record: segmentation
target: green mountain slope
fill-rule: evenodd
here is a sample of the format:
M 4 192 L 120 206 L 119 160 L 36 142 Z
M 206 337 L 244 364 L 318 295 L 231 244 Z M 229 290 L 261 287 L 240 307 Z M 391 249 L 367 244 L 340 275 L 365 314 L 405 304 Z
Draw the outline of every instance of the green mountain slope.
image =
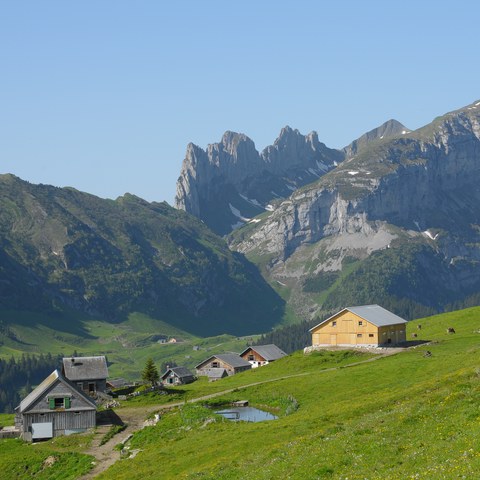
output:
M 124 321 L 131 312 L 140 312 L 194 333 L 205 335 L 224 333 L 242 334 L 260 332 L 279 322 L 283 314 L 283 302 L 265 282 L 255 267 L 240 254 L 231 252 L 223 241 L 198 220 L 163 203 L 150 203 L 129 194 L 114 200 L 106 200 L 68 188 L 62 189 L 44 185 L 33 185 L 10 175 L 1 175 L 0 180 L 0 310 L 40 312 L 47 315 L 72 310 L 112 322 Z
M 480 391 L 480 307 L 413 321 L 407 325 L 408 337 L 415 332 L 418 339 L 431 342 L 387 356 L 345 351 L 326 351 L 305 355 L 299 352 L 266 366 L 212 383 L 202 380 L 176 389 L 175 399 L 181 401 L 181 406 L 169 412 L 164 411 L 158 424 L 141 430 L 135 434 L 128 447 L 137 456 L 120 460 L 96 478 L 105 479 L 166 478 L 244 480 L 253 478 L 267 480 L 275 478 L 357 480 L 467 478 L 476 478 L 480 465 L 480 448 L 478 444 L 478 430 Z M 0 442 L 0 465 L 9 478 L 14 478 L 16 466 L 26 464 L 41 465 L 47 455 L 69 451 L 77 455 L 85 452 L 87 439 L 81 436 L 66 442 L 48 442 L 48 451 L 40 444 L 43 457 L 11 440 Z M 248 399 L 251 405 L 272 411 L 279 416 L 279 420 L 257 423 L 229 422 L 214 415 L 213 411 L 204 407 L 206 400 L 193 405 L 182 402 L 215 393 L 221 393 L 209 403 Z M 131 400 L 115 411 L 120 415 L 131 415 L 136 404 L 139 419 L 162 408 L 162 402 L 169 404 L 169 396 L 157 396 Z M 59 476 L 73 466 L 59 463 L 50 470 Z M 451 326 L 457 333 L 446 333 Z
M 238 389 L 216 400 L 249 399 L 251 404 L 271 409 L 281 416 L 279 420 L 259 423 L 210 422 L 211 413 L 200 408 L 188 407 L 164 416 L 157 426 L 142 430 L 132 440 L 131 449 L 142 449 L 135 458 L 119 462 L 98 478 L 138 478 L 160 474 L 165 478 L 247 479 L 254 477 L 260 479 L 284 478 L 378 479 L 393 478 L 398 479 L 475 478 L 480 466 L 480 449 L 477 442 L 480 392 L 479 367 L 480 309 L 476 308 L 410 322 L 407 335 L 416 332 L 420 338 L 433 343 L 372 361 L 358 352 L 349 357 L 343 352 L 327 352 L 310 355 L 296 354 L 266 367 L 211 384 L 191 384 L 191 396 L 230 388 Z M 447 327 L 455 327 L 456 334 L 446 334 Z M 263 380 L 269 383 L 241 388 Z M 365 362 L 347 368 L 353 362 Z M 128 461 L 129 472 L 124 471 Z

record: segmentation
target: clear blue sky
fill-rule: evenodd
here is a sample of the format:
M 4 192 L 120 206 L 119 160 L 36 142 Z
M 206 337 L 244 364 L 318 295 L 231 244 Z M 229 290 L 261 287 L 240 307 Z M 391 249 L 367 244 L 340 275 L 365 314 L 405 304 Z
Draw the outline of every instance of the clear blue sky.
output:
M 16 1 L 0 0 L 0 173 L 13 173 L 31 182 L 74 187 L 103 197 L 114 198 L 128 191 L 149 200 L 173 202 L 175 186 L 188 141 L 203 146 L 220 140 L 225 129 L 247 133 L 260 150 L 275 140 L 281 128 L 287 124 L 303 133 L 318 130 L 320 140 L 332 147 L 342 147 L 361 134 L 393 117 L 413 130 L 431 121 L 434 117 L 480 99 L 480 71 L 478 25 L 480 5 L 477 1 L 407 0 L 399 2 L 377 1 L 286 1 L 250 0 L 226 1 L 194 0 L 190 1 L 52 0 Z

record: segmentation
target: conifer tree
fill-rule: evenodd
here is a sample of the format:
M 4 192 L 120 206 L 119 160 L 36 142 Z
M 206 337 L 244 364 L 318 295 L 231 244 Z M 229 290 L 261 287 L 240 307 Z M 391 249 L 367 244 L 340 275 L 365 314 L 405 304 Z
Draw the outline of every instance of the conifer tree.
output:
M 145 381 L 149 382 L 154 386 L 155 386 L 159 379 L 159 373 L 157 368 L 152 358 L 149 358 L 146 363 L 144 369 L 142 373 L 142 379 Z

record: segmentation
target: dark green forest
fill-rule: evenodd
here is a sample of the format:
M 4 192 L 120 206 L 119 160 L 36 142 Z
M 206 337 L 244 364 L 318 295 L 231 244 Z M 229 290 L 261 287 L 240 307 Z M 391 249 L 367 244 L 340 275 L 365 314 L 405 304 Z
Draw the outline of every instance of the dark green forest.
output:
M 53 356 L 50 354 L 34 356 L 24 355 L 18 359 L 12 357 L 8 360 L 0 359 L 0 412 L 5 413 L 12 413 L 21 400 L 32 390 L 32 388 L 42 382 L 53 370 L 61 365 L 63 355 Z

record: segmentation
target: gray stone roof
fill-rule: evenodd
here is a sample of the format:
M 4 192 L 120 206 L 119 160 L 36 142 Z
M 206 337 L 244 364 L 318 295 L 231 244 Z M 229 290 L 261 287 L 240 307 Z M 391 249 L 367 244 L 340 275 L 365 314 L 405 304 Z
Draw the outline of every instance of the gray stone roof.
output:
M 192 373 L 185 367 L 174 367 L 170 368 L 163 374 L 161 378 L 163 379 L 167 376 L 168 376 L 170 372 L 172 372 L 179 378 L 193 377 L 193 373 Z
M 310 331 L 327 322 L 334 317 L 345 311 L 349 311 L 357 315 L 376 326 L 379 327 L 401 324 L 406 324 L 407 321 L 378 305 L 374 304 L 374 305 L 347 307 L 310 329 Z
M 251 349 L 256 352 L 267 361 L 273 361 L 281 358 L 288 355 L 286 353 L 274 344 L 268 344 L 270 345 L 265 345 L 251 346 L 244 350 L 240 355 L 242 356 Z
M 66 379 L 58 370 L 55 370 L 47 377 L 29 394 L 22 400 L 16 410 L 18 413 L 22 413 L 47 392 L 58 382 L 62 382 L 78 395 L 88 402 L 92 407 L 96 409 L 95 402 L 83 392 L 76 388 L 76 386 Z
M 94 356 L 92 357 L 73 357 L 63 358 L 63 371 L 65 376 L 72 381 L 91 380 L 106 379 L 108 376 L 108 370 L 105 356 Z
M 211 359 L 216 358 L 226 363 L 234 368 L 246 366 L 251 367 L 250 363 L 246 361 L 237 354 L 218 354 L 210 357 L 202 362 L 195 367 L 200 368 L 204 364 L 210 361 Z

